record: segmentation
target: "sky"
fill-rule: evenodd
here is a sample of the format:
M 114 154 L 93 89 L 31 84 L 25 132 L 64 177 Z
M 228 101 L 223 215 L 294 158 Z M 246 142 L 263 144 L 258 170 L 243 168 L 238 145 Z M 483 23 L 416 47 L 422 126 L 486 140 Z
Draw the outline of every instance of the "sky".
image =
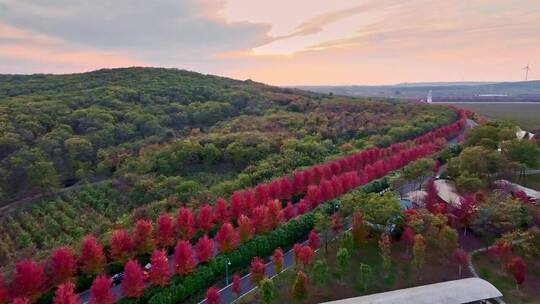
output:
M 519 81 L 525 78 L 524 66 L 530 65 L 529 79 L 540 79 L 540 0 L 252 0 L 0 0 L 0 74 L 59 73 L 74 73 L 106 68 L 134 66 L 154 66 L 178 68 L 242 79 L 250 79 L 274 85 L 310 85 L 385 84 L 434 81 Z

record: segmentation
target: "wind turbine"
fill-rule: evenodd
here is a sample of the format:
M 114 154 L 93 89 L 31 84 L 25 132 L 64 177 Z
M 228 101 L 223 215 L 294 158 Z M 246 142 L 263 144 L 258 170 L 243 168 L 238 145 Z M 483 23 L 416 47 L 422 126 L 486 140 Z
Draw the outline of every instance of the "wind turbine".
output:
M 528 79 L 528 73 L 530 69 L 529 64 L 527 64 L 526 67 L 523 68 L 524 71 L 525 69 L 525 81 L 529 80 Z

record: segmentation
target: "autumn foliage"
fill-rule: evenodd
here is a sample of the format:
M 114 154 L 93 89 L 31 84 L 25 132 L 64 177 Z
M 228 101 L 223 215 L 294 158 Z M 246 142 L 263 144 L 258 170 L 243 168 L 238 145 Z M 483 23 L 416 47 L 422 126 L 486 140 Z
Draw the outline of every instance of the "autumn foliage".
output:
M 175 268 L 177 273 L 183 275 L 190 273 L 194 270 L 195 264 L 192 245 L 188 241 L 184 240 L 179 240 L 176 246 L 174 254 Z
M 180 239 L 187 240 L 191 238 L 194 232 L 194 218 L 191 210 L 187 208 L 183 207 L 178 210 L 176 222 L 178 232 Z
M 147 220 L 141 219 L 136 222 L 135 227 L 133 233 L 133 246 L 136 254 L 143 254 L 150 253 L 154 247 L 153 232 L 153 227 L 151 222 Z
M 174 235 L 174 224 L 173 219 L 168 213 L 163 213 L 158 216 L 157 222 L 157 234 L 156 239 L 158 246 L 164 248 L 172 246 L 174 243 L 175 238 Z
M 142 296 L 144 291 L 144 277 L 143 270 L 141 266 L 137 261 L 133 260 L 129 260 L 126 264 L 124 268 L 124 276 L 122 280 L 122 292 L 124 296 L 132 298 L 138 298 Z
M 51 280 L 53 285 L 55 286 L 72 280 L 76 270 L 76 259 L 72 251 L 69 247 L 65 246 L 61 246 L 53 251 L 50 258 Z
M 99 242 L 93 235 L 88 235 L 83 238 L 79 258 L 81 264 L 81 268 L 82 272 L 86 274 L 91 275 L 99 273 L 103 270 L 105 262 L 105 258 L 102 245 Z
M 15 297 L 24 297 L 32 301 L 38 298 L 43 290 L 45 282 L 45 276 L 43 266 L 37 263 L 33 260 L 28 259 L 18 262 L 16 265 L 15 271 L 11 288 L 11 291 Z
M 112 232 L 110 243 L 111 248 L 110 250 L 111 258 L 116 262 L 122 264 L 126 262 L 133 254 L 133 242 L 128 232 L 124 229 L 119 229 Z
M 517 285 L 522 285 L 525 280 L 527 269 L 527 267 L 523 259 L 519 256 L 513 256 L 510 261 L 505 267 L 506 270 L 512 274 Z
M 231 223 L 224 223 L 220 228 L 216 234 L 215 239 L 218 243 L 220 251 L 227 251 L 231 250 L 236 247 L 236 242 L 237 238 L 236 233 Z
M 272 257 L 272 261 L 274 264 L 274 269 L 276 274 L 281 272 L 283 268 L 283 260 L 284 258 L 282 249 L 278 247 L 278 248 L 275 249 L 273 254 Z
M 213 286 L 207 290 L 206 297 L 206 303 L 211 304 L 219 304 L 220 302 L 219 292 L 217 288 Z
M 161 250 L 154 250 L 151 256 L 150 261 L 152 267 L 150 271 L 150 279 L 151 283 L 155 285 L 164 286 L 168 284 L 170 274 L 169 273 L 169 268 L 167 255 L 165 251 Z
M 213 256 L 213 248 L 214 242 L 210 239 L 209 239 L 207 235 L 205 235 L 200 238 L 199 239 L 196 246 L 197 252 L 197 258 L 199 262 L 206 262 L 210 260 Z
M 262 259 L 258 257 L 254 257 L 251 262 L 250 267 L 251 279 L 253 283 L 257 284 L 264 278 L 265 274 L 265 265 Z
M 75 286 L 72 282 L 68 282 L 58 286 L 53 300 L 53 304 L 79 304 L 80 302 L 79 296 L 76 294 L 75 290 Z
M 114 303 L 114 295 L 111 290 L 112 279 L 104 275 L 98 275 L 93 282 L 90 288 L 90 304 L 110 304 Z

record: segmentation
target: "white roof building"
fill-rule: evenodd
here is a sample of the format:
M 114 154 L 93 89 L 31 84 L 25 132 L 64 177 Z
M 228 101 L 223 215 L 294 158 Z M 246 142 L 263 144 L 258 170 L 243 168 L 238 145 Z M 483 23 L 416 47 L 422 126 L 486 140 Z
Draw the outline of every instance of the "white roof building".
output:
M 426 304 L 456 304 L 473 303 L 495 299 L 502 297 L 502 293 L 490 283 L 480 278 L 465 278 L 467 279 L 456 280 L 391 291 L 329 302 L 326 304 L 401 304 L 405 303 Z

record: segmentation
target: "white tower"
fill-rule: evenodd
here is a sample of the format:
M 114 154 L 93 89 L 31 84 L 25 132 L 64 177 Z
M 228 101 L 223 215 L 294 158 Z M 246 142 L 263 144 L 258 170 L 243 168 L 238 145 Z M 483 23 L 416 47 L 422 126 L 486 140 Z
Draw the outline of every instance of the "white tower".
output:
M 432 103 L 432 90 L 429 90 L 427 97 L 427 103 Z

